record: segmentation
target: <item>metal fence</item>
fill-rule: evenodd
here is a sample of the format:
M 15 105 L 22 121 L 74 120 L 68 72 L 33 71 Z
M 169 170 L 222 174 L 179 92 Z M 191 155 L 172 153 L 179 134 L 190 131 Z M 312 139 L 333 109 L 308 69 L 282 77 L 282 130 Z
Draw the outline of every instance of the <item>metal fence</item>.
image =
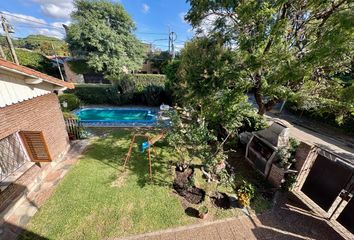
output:
M 82 126 L 81 122 L 74 118 L 68 118 L 70 119 L 65 119 L 66 128 L 69 136 L 70 140 L 81 139 L 82 137 L 83 130 L 83 126 Z

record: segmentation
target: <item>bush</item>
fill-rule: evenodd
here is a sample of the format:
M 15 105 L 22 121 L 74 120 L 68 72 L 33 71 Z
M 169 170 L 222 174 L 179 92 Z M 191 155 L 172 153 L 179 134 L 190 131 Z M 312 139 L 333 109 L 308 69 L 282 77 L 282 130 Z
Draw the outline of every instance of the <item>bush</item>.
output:
M 59 95 L 59 99 L 61 106 L 64 111 L 71 111 L 79 107 L 80 106 L 80 102 L 79 98 L 75 95 L 74 94 L 70 94 L 66 93 L 66 94 Z M 67 103 L 67 107 L 63 107 L 63 102 L 65 102 Z
M 65 93 L 71 93 L 76 95 L 83 103 L 97 105 L 105 104 L 110 105 L 120 105 L 129 104 L 155 106 L 161 105 L 162 103 L 171 104 L 171 99 L 169 95 L 165 90 L 164 85 L 164 75 L 141 75 L 127 75 L 119 80 L 115 80 L 112 85 L 81 84 L 77 85 L 75 89 L 65 91 Z M 149 81 L 146 79 L 150 76 L 154 76 Z M 137 78 L 133 78 L 132 76 L 140 76 Z
M 238 198 L 239 203 L 243 206 L 249 206 L 250 204 L 250 200 L 254 197 L 255 191 L 254 186 L 251 184 L 245 181 L 243 181 L 241 185 L 238 186 L 236 190 L 236 194 Z
M 123 76 L 119 79 L 112 79 L 113 82 L 134 82 L 135 92 L 139 92 L 143 91 L 146 87 L 151 86 L 157 86 L 164 87 L 165 85 L 166 79 L 165 75 L 155 74 L 128 74 Z
M 63 112 L 63 116 L 65 120 L 70 119 L 77 119 L 77 116 L 74 114 L 70 112 Z
M 113 105 L 118 104 L 120 103 L 120 99 L 119 94 L 113 87 L 112 89 L 112 85 L 106 85 L 84 84 L 79 84 L 81 85 L 76 85 L 75 89 L 70 89 L 65 91 L 65 93 L 71 93 L 76 95 L 83 103 L 88 104 L 108 104 Z
M 53 65 L 50 60 L 46 58 L 46 57 L 39 53 L 24 49 L 16 49 L 16 53 L 20 64 L 27 67 L 35 70 L 49 75 L 58 78 L 60 78 L 60 76 L 58 68 L 53 66 Z M 11 59 L 11 56 L 9 50 L 5 49 L 4 51 L 8 59 Z

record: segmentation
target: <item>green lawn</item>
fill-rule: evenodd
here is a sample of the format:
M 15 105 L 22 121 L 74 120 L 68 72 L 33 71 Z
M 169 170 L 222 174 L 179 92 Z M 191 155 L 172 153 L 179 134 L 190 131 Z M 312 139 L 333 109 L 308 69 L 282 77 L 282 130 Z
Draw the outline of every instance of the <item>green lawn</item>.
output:
M 194 223 L 201 220 L 191 217 L 184 213 L 186 203 L 173 193 L 171 186 L 173 174 L 171 167 L 171 161 L 175 159 L 170 148 L 162 142 L 157 143 L 152 152 L 153 168 L 153 181 L 149 180 L 149 167 L 146 153 L 140 153 L 135 146 L 127 171 L 123 172 L 124 157 L 128 150 L 132 132 L 126 130 L 112 131 L 109 135 L 100 137 L 91 144 L 84 155 L 65 177 L 49 200 L 40 209 L 27 226 L 27 230 L 50 239 L 99 239 L 107 237 L 118 237 L 184 225 Z M 241 214 L 240 209 L 228 210 L 213 209 L 208 197 L 205 204 L 209 206 L 211 215 L 210 219 L 222 218 Z M 196 185 L 205 187 L 205 182 L 201 177 L 201 173 L 196 171 Z M 19 239 L 30 239 L 29 235 L 23 234 Z M 138 139 L 140 143 L 143 139 Z

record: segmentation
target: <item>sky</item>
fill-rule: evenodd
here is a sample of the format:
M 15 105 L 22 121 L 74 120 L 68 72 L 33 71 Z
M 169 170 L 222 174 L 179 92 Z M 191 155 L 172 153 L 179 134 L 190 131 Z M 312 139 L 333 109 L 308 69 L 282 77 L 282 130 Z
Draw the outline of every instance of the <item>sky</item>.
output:
M 154 47 L 166 50 L 168 45 L 168 30 L 169 28 L 177 34 L 176 46 L 177 50 L 180 49 L 185 41 L 192 38 L 193 34 L 192 28 L 188 23 L 184 21 L 184 14 L 188 11 L 189 7 L 185 0 L 110 0 L 113 2 L 120 2 L 132 17 L 137 26 L 136 35 L 142 42 L 152 43 Z M 4 15 L 8 21 L 14 28 L 15 33 L 11 34 L 15 38 L 20 38 L 32 34 L 39 34 L 61 38 L 65 37 L 65 32 L 62 27 L 62 23 L 71 24 L 70 14 L 74 9 L 73 0 L 0 0 L 0 10 Z M 2 29 L 0 33 L 3 34 Z

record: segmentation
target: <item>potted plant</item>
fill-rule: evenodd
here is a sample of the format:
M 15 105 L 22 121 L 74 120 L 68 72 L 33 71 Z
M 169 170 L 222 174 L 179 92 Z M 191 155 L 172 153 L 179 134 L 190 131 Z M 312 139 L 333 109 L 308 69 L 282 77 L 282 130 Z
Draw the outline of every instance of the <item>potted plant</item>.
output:
M 206 219 L 208 215 L 208 209 L 207 207 L 203 205 L 204 206 L 201 206 L 198 210 L 199 214 L 199 218 L 204 219 Z
M 244 181 L 243 181 L 241 185 L 237 188 L 236 193 L 236 195 L 238 199 L 238 201 L 241 207 L 248 207 L 250 204 L 251 199 L 254 197 L 254 193 L 255 191 L 253 185 Z

